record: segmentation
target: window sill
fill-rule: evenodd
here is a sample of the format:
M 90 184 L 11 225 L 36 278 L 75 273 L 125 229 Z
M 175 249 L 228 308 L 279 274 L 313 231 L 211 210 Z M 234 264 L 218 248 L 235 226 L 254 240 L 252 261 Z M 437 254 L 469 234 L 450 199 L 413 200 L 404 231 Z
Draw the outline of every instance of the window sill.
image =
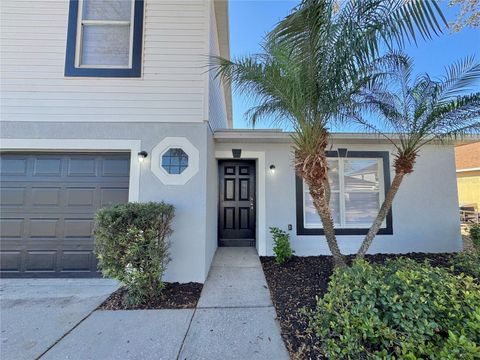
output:
M 369 228 L 342 228 L 340 229 L 335 229 L 335 235 L 367 235 Z M 323 229 L 303 228 L 299 227 L 301 228 L 297 228 L 297 235 L 325 235 L 324 231 Z M 386 227 L 388 228 L 383 228 L 379 230 L 378 235 L 393 235 L 393 227 Z
M 70 67 L 66 66 L 64 76 L 67 77 L 90 77 L 117 78 L 141 78 L 141 69 L 123 68 L 96 68 L 82 67 L 78 68 L 74 67 Z

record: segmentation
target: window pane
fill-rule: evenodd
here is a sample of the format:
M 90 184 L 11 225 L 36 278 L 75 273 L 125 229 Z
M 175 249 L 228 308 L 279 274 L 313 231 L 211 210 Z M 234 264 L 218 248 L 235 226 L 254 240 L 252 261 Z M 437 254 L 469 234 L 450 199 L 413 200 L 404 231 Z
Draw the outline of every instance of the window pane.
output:
M 374 159 L 350 159 L 344 161 L 344 170 L 345 190 L 346 192 L 357 191 L 379 191 L 378 161 Z
M 132 0 L 84 0 L 83 5 L 83 20 L 118 20 L 127 21 L 131 20 L 131 12 Z
M 346 225 L 365 224 L 369 227 L 374 220 L 379 209 L 379 192 L 349 192 L 345 194 L 345 217 Z
M 181 174 L 188 166 L 188 156 L 183 149 L 179 148 L 171 148 L 162 155 L 162 167 L 170 174 Z
M 323 226 L 320 217 L 315 209 L 311 195 L 309 194 L 307 186 L 305 185 L 306 190 L 305 193 L 304 223 L 305 227 L 312 228 L 322 228 Z M 336 192 L 331 193 L 330 206 L 334 223 L 337 225 L 340 223 L 340 212 L 339 199 L 340 193 Z
M 338 165 L 339 161 L 337 160 L 328 159 L 329 177 L 329 181 L 331 189 L 331 191 L 339 190 L 339 180 Z
M 130 26 L 124 26 L 108 25 L 104 26 L 96 25 L 83 25 L 83 40 L 81 58 L 81 65 L 117 65 L 128 66 L 129 60 Z

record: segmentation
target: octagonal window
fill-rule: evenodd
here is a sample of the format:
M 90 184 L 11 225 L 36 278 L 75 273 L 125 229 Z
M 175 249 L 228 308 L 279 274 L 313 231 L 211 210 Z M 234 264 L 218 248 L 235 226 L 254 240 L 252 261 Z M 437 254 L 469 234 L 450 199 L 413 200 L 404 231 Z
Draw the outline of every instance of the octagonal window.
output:
M 171 148 L 165 152 L 162 156 L 162 168 L 169 174 L 181 174 L 188 166 L 188 156 L 183 149 L 179 148 Z

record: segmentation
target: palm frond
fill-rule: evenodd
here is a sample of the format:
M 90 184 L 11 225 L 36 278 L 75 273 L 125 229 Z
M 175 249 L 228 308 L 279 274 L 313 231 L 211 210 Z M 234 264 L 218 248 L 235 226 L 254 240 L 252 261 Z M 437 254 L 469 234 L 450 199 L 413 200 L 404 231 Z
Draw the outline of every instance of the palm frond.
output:
M 480 79 L 477 73 L 478 64 L 474 63 L 472 59 L 467 59 L 456 63 L 448 69 L 446 76 L 437 81 L 433 80 L 428 74 L 423 74 L 413 79 L 411 75 L 413 67 L 411 60 L 400 66 L 392 68 L 392 82 L 380 87 L 369 87 L 359 94 L 357 100 L 364 108 L 373 111 L 384 124 L 382 130 L 397 134 L 400 140 L 400 153 L 416 153 L 423 146 L 432 141 L 447 141 L 470 134 L 479 133 L 480 127 L 480 93 L 460 96 L 452 96 L 466 91 L 466 85 L 470 86 Z M 369 129 L 376 132 L 374 128 Z
M 438 94 L 437 97 L 439 103 L 444 103 L 449 101 L 459 95 L 472 90 L 472 86 L 480 80 L 480 63 L 475 63 L 475 58 L 472 56 L 459 60 L 447 68 L 445 76 L 439 80 Z

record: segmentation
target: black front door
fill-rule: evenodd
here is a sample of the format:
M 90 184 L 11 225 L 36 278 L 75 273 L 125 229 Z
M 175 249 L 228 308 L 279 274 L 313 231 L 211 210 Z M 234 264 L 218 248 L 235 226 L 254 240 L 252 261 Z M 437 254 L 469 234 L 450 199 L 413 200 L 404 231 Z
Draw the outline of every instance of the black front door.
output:
M 255 161 L 240 160 L 236 161 L 219 161 L 219 246 L 255 246 L 255 222 L 256 218 L 255 211 Z

